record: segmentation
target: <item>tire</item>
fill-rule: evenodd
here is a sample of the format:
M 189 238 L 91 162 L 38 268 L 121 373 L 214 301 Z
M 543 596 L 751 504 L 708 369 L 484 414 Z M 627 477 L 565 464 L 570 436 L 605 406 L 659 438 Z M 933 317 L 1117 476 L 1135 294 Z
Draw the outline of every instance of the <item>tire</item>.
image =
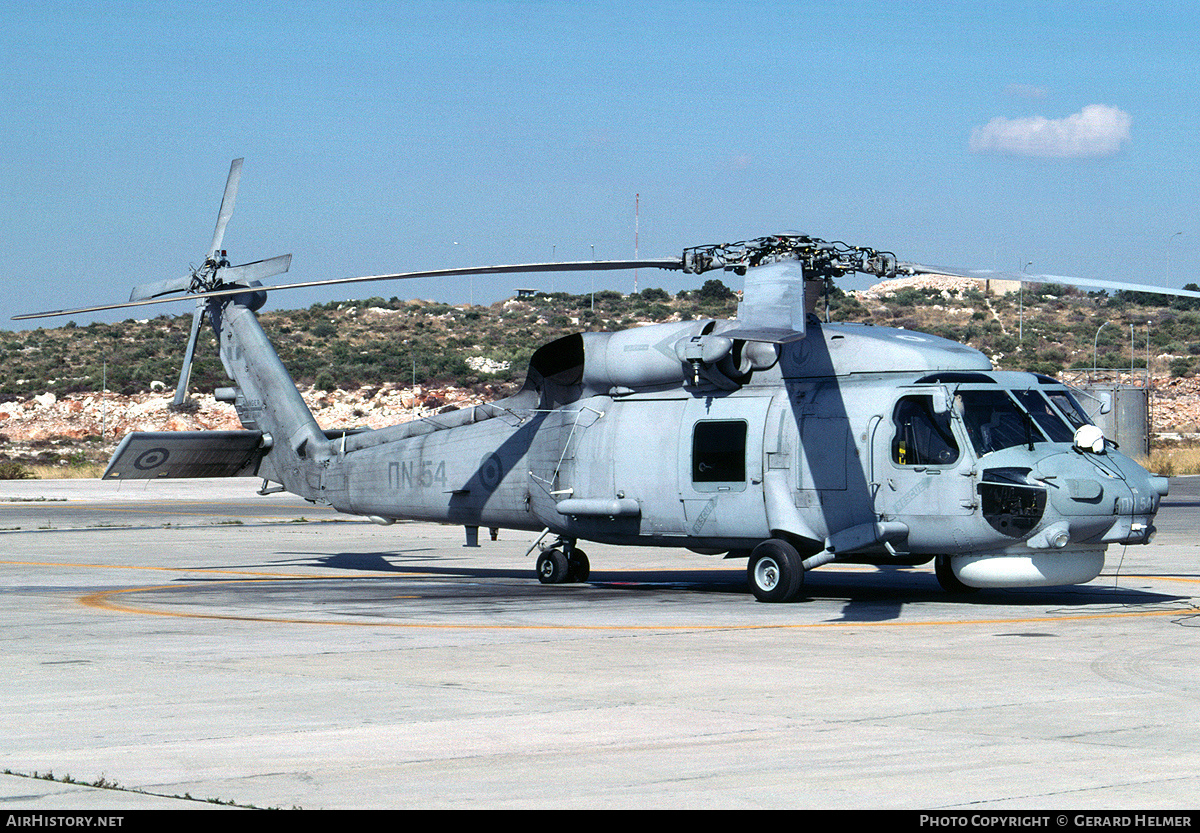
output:
M 567 581 L 574 582 L 586 582 L 590 574 L 590 563 L 584 551 L 580 549 L 575 548 L 568 559 L 568 574 Z
M 803 585 L 804 570 L 801 558 L 795 548 L 782 539 L 768 539 L 755 547 L 750 556 L 747 568 L 747 581 L 756 599 L 761 602 L 786 602 L 795 599 Z
M 568 578 L 569 567 L 567 556 L 559 549 L 553 548 L 545 551 L 537 558 L 535 570 L 539 581 L 544 584 L 556 584 L 565 582 Z
M 954 573 L 950 555 L 937 555 L 935 559 L 935 574 L 940 585 L 945 592 L 956 595 L 965 595 L 977 592 L 979 588 L 973 587 L 962 582 Z

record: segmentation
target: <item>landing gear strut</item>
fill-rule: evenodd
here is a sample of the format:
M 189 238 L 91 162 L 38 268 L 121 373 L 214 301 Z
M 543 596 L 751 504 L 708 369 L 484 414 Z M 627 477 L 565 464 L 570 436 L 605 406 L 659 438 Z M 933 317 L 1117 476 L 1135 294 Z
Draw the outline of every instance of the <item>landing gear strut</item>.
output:
M 575 546 L 575 540 L 561 538 L 538 556 L 535 569 L 539 581 L 544 584 L 586 582 L 590 574 L 590 563 L 584 551 Z

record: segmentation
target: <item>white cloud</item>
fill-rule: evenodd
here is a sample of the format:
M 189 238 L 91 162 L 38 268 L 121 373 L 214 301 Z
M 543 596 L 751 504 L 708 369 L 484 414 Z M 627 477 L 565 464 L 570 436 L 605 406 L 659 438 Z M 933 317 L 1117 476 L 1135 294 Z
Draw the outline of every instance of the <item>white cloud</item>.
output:
M 972 129 L 969 148 L 974 152 L 992 151 L 1017 155 L 1068 158 L 1096 157 L 1113 155 L 1130 139 L 1131 116 L 1117 107 L 1095 104 L 1084 107 L 1080 112 L 1061 119 L 1047 119 L 1041 116 L 1017 119 L 994 118 L 985 125 Z

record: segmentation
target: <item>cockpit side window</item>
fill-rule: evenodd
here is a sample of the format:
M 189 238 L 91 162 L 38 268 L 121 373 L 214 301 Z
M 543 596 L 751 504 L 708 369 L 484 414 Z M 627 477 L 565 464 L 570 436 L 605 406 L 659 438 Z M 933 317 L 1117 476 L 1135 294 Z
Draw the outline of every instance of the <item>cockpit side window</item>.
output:
M 950 426 L 950 417 L 948 413 L 934 414 L 931 396 L 906 396 L 899 400 L 894 410 L 895 435 L 892 442 L 892 461 L 903 466 L 930 465 L 935 466 L 951 465 L 960 458 L 960 450 Z
M 979 456 L 1013 446 L 1046 441 L 1044 434 L 1034 423 L 1031 417 L 1019 409 L 1014 401 L 1006 392 L 998 390 L 959 390 L 955 399 L 962 404 L 960 411 L 973 446 Z
M 1074 435 L 1073 429 L 1058 415 L 1039 391 L 1035 390 L 1013 391 L 1019 402 L 1030 414 L 1039 426 L 1053 442 L 1071 442 Z
M 1092 422 L 1077 401 L 1069 392 L 1065 391 L 1046 391 L 1049 397 L 1071 424 L 1072 428 L 1076 429 Z

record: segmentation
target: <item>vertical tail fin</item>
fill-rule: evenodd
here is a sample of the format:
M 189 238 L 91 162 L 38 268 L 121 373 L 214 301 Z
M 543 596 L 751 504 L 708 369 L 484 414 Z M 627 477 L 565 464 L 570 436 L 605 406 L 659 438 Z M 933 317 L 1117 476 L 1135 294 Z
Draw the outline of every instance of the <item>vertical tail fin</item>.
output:
M 247 429 L 262 431 L 270 449 L 262 464 L 263 476 L 281 483 L 291 492 L 307 497 L 319 496 L 319 468 L 331 455 L 331 446 L 265 334 L 254 312 L 265 299 L 265 292 L 253 292 L 220 302 L 209 302 L 209 316 L 218 338 L 220 356 L 227 374 L 237 385 L 235 404 L 240 420 Z

